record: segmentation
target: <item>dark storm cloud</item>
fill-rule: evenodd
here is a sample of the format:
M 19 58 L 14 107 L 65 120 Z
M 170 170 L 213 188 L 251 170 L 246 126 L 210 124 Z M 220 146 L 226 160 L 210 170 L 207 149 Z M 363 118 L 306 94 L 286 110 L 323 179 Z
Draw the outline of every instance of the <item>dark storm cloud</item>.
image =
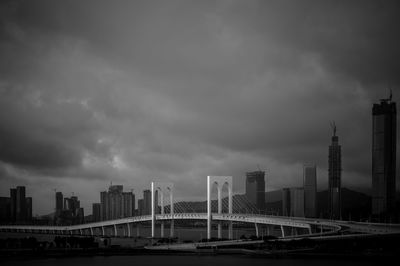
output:
M 387 85 L 394 87 L 394 99 L 398 101 L 399 38 L 396 27 L 399 23 L 397 1 L 115 1 L 7 1 L 1 3 L 0 34 L 0 173 L 5 186 L 29 183 L 35 191 L 46 183 L 73 191 L 90 199 L 98 198 L 98 193 L 112 180 L 137 189 L 139 194 L 154 178 L 176 182 L 178 196 L 204 197 L 204 191 L 191 189 L 204 187 L 204 177 L 211 174 L 234 175 L 235 191 L 242 191 L 244 171 L 254 170 L 258 163 L 267 170 L 267 185 L 271 190 L 300 183 L 303 162 L 315 162 L 319 168 L 319 185 L 326 186 L 327 149 L 331 137 L 330 121 L 336 120 L 343 151 L 343 183 L 352 186 L 370 186 L 371 103 L 388 95 Z

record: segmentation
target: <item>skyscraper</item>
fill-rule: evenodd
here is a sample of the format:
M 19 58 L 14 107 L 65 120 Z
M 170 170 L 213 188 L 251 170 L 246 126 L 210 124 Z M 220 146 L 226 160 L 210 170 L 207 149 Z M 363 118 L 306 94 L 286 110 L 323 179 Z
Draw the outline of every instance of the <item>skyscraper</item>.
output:
M 246 196 L 249 200 L 251 203 L 255 204 L 257 208 L 261 211 L 265 211 L 265 172 L 263 171 L 256 171 L 252 172 L 247 172 L 246 175 Z
M 17 186 L 16 189 L 16 222 L 19 223 L 26 221 L 27 214 L 26 211 L 26 198 L 25 187 L 23 186 Z
M 290 188 L 290 216 L 295 217 L 304 217 L 304 189 L 302 188 Z
M 290 216 L 291 214 L 291 203 L 290 192 L 290 188 L 283 188 L 282 191 L 282 215 L 285 216 Z
M 14 223 L 21 224 L 26 223 L 30 221 L 32 216 L 32 198 L 26 198 L 25 187 L 23 186 L 18 186 L 15 188 L 11 188 L 10 191 L 10 218 L 9 220 Z
M 56 198 L 56 204 L 55 208 L 56 210 L 56 214 L 58 215 L 62 212 L 63 208 L 63 196 L 62 192 L 56 192 L 55 196 Z
M 16 190 L 15 188 L 11 188 L 10 191 L 10 212 L 11 218 L 10 216 L 10 221 L 14 223 L 16 222 L 16 213 L 17 195 Z
M 123 185 L 110 185 L 108 192 L 106 191 L 100 192 L 100 214 L 101 220 L 120 219 L 120 218 L 129 217 L 134 215 L 135 205 L 135 195 L 131 192 L 123 192 Z
M 304 165 L 303 168 L 303 179 L 304 195 L 304 199 L 305 217 L 310 217 L 308 218 L 316 217 L 317 207 L 317 181 L 316 166 L 314 165 Z
M 32 221 L 32 197 L 26 197 L 26 214 L 25 221 L 30 222 Z
M 339 140 L 337 135 L 336 137 L 336 126 L 333 122 L 332 127 L 333 131 L 332 142 L 329 148 L 329 159 L 328 157 L 329 165 L 328 173 L 329 193 L 329 214 L 331 219 L 340 219 L 341 217 L 341 157 L 341 147 L 339 144 Z
M 99 203 L 93 203 L 92 206 L 92 218 L 93 222 L 96 222 L 101 221 L 101 204 Z
M 396 173 L 396 130 L 397 118 L 396 103 L 391 101 L 391 95 L 389 99 L 382 99 L 379 104 L 374 104 L 372 109 L 373 121 L 372 166 L 372 215 L 376 218 L 392 218 L 395 205 Z

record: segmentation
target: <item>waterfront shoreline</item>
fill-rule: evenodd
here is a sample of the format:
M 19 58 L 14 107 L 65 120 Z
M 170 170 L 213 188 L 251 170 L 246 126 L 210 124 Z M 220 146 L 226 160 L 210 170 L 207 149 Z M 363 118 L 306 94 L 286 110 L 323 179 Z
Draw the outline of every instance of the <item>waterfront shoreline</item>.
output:
M 245 249 L 191 250 L 150 250 L 143 248 L 97 248 L 93 249 L 72 249 L 32 250 L 25 249 L 17 250 L 0 250 L 0 261 L 5 260 L 26 260 L 39 259 L 62 258 L 85 257 L 95 257 L 126 256 L 243 256 L 251 258 L 280 259 L 325 259 L 330 260 L 334 259 L 341 260 L 380 260 L 385 259 L 389 260 L 397 257 L 397 254 L 389 253 L 369 253 L 363 252 L 357 253 L 353 252 L 349 253 L 297 251 L 290 250 L 284 251 L 283 250 L 277 251 L 251 250 Z

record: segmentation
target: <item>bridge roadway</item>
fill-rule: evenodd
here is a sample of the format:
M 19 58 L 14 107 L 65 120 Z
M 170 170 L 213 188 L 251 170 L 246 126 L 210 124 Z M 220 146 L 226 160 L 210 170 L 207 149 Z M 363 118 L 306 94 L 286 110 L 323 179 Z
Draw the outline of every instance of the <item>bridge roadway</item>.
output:
M 259 225 L 268 225 L 279 226 L 282 233 L 282 237 L 286 237 L 284 228 L 300 228 L 308 232 L 309 235 L 315 234 L 319 235 L 335 233 L 341 230 L 342 226 L 334 222 L 323 220 L 314 220 L 301 218 L 274 216 L 251 214 L 218 214 L 212 213 L 212 220 L 218 222 L 234 222 L 254 224 L 257 236 L 259 233 Z M 117 226 L 126 226 L 127 232 L 127 236 L 131 237 L 131 228 L 130 224 L 134 224 L 151 221 L 151 214 L 144 216 L 137 216 L 126 218 L 98 222 L 67 226 L 45 226 L 23 225 L 6 225 L 0 226 L 0 232 L 16 232 L 72 235 L 72 234 L 85 235 L 96 235 L 107 236 L 105 229 L 111 227 L 114 231 L 112 236 L 118 236 Z M 207 220 L 207 213 L 174 213 L 172 218 L 171 214 L 156 214 L 156 221 L 181 220 Z

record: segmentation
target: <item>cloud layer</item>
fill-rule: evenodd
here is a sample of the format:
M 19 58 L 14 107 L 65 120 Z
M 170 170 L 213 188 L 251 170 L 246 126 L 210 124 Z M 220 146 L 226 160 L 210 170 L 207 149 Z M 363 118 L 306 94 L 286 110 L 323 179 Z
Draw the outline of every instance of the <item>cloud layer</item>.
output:
M 205 195 L 205 176 L 210 175 L 234 175 L 234 191 L 243 192 L 245 171 L 257 170 L 257 164 L 267 171 L 267 190 L 302 185 L 302 163 L 312 162 L 318 165 L 318 180 L 321 190 L 327 185 L 327 156 L 331 133 L 329 123 L 335 119 L 343 151 L 343 184 L 368 190 L 371 182 L 371 104 L 389 95 L 388 87 L 393 88 L 394 100 L 398 100 L 400 57 L 400 41 L 397 31 L 399 6 L 396 1 L 133 1 L 4 1 L 0 9 L 0 191 L 5 197 L 10 186 L 27 185 L 27 193 L 34 196 L 34 213 L 47 213 L 54 208 L 53 189 L 77 195 L 90 214 L 90 204 L 99 200 L 99 191 L 105 189 L 111 181 L 135 189 L 138 198 L 153 179 L 175 182 L 177 198 L 203 199 Z

